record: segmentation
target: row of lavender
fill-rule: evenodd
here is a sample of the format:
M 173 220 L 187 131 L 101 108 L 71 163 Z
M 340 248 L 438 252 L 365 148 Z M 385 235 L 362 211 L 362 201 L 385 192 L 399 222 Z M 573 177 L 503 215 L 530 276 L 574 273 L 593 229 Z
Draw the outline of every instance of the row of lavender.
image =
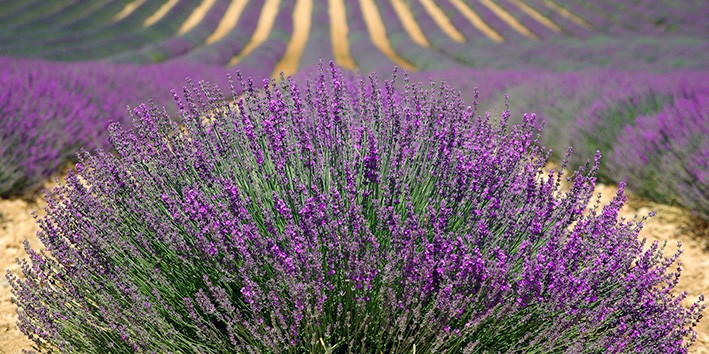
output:
M 486 22 L 499 29 L 498 35 L 506 41 L 498 44 L 482 32 L 449 1 L 440 1 L 438 5 L 453 27 L 465 40 L 461 42 L 454 40 L 419 2 L 406 3 L 427 44 L 415 41 L 407 31 L 397 12 L 389 1 L 375 1 L 377 9 L 383 21 L 384 29 L 394 52 L 402 59 L 420 70 L 462 67 L 510 69 L 522 69 L 575 70 L 602 66 L 620 70 L 640 70 L 667 71 L 678 68 L 702 69 L 707 66 L 707 58 L 702 54 L 709 50 L 709 44 L 701 37 L 693 35 L 697 31 L 687 31 L 678 39 L 677 34 L 657 29 L 650 31 L 610 30 L 618 27 L 604 22 L 579 24 L 553 10 L 543 13 L 554 22 L 547 26 L 520 16 L 520 25 L 528 30 L 525 35 L 514 29 L 488 8 L 476 3 L 468 5 Z M 139 49 L 114 56 L 112 60 L 145 63 L 155 60 L 187 60 L 219 65 L 231 65 L 247 45 L 257 26 L 258 15 L 263 7 L 264 0 L 254 0 L 246 5 L 237 26 L 218 41 L 205 45 L 198 41 L 206 39 L 215 22 L 206 21 L 200 26 L 202 34 L 190 40 L 180 37 L 154 43 Z M 346 19 L 349 29 L 347 44 L 355 66 L 364 72 L 388 70 L 393 60 L 373 44 L 362 6 L 358 1 L 346 2 Z M 273 28 L 260 46 L 240 61 L 238 66 L 257 67 L 268 74 L 284 55 L 294 26 L 292 15 L 293 3 L 281 3 Z M 333 58 L 329 26 L 331 22 L 326 4 L 314 7 L 310 34 L 301 60 L 302 66 L 310 65 L 318 58 Z M 223 10 L 214 8 L 207 15 L 218 17 Z M 532 5 L 539 9 L 545 7 L 542 1 Z M 681 22 L 681 27 L 689 27 L 689 23 Z M 508 4 L 507 8 L 516 7 Z
M 569 10 L 579 15 L 597 28 L 607 28 L 613 33 L 619 33 L 623 31 L 642 32 L 651 32 L 659 30 L 666 32 L 704 36 L 709 32 L 709 24 L 702 19 L 709 16 L 709 10 L 706 5 L 701 2 L 683 2 L 656 0 L 639 0 L 631 2 L 603 1 L 566 0 L 559 3 Z M 533 0 L 537 3 L 551 2 L 547 0 Z
M 491 40 L 454 6 L 446 1 L 437 3 L 453 27 L 465 40 L 461 42 L 454 40 L 434 19 L 418 1 L 407 4 L 427 43 L 423 45 L 412 38 L 390 1 L 375 1 L 377 10 L 383 20 L 384 30 L 393 50 L 403 60 L 419 70 L 462 67 L 512 69 L 543 69 L 568 71 L 602 66 L 620 70 L 640 70 L 667 71 L 679 68 L 701 69 L 707 66 L 705 52 L 709 50 L 709 44 L 703 38 L 687 34 L 678 39 L 676 33 L 669 34 L 661 30 L 641 32 L 635 31 L 603 32 L 614 26 L 605 23 L 595 27 L 585 27 L 555 12 L 557 16 L 553 30 L 536 22 L 536 26 L 526 25 L 535 40 L 512 28 L 484 6 L 471 4 L 483 20 L 501 28 L 498 34 L 506 41 L 501 43 Z M 156 60 L 186 60 L 226 66 L 235 64 L 234 59 L 246 48 L 257 26 L 258 15 L 264 4 L 264 0 L 254 0 L 247 4 L 237 26 L 218 41 L 205 45 L 199 41 L 208 37 L 209 25 L 205 20 L 201 35 L 189 40 L 179 37 L 155 43 L 111 58 L 111 60 L 147 63 Z M 394 61 L 373 44 L 361 3 L 355 1 L 346 3 L 346 19 L 349 29 L 347 43 L 354 65 L 363 72 L 387 70 Z M 294 26 L 292 15 L 293 4 L 287 3 L 281 4 L 274 26 L 262 44 L 238 62 L 238 67 L 260 68 L 267 76 L 284 55 Z M 301 67 L 312 65 L 318 58 L 333 58 L 329 26 L 330 20 L 327 6 L 314 6 L 311 29 L 306 46 L 300 59 Z M 207 15 L 219 16 L 220 12 L 213 8 Z
M 199 29 L 181 36 L 177 36 L 180 26 L 199 3 L 190 1 L 181 1 L 161 20 L 150 26 L 144 26 L 145 21 L 162 6 L 161 1 L 146 1 L 128 16 L 118 19 L 122 10 L 127 6 L 125 1 L 83 1 L 79 2 L 35 1 L 21 1 L 20 5 L 1 12 L 0 22 L 4 30 L 0 38 L 1 55 L 9 55 L 50 59 L 77 60 L 98 59 L 118 54 L 124 51 L 133 50 L 152 43 L 174 37 L 182 37 L 187 40 L 198 35 Z M 223 15 L 225 6 L 220 9 Z M 3 4 L 8 7 L 13 4 Z
M 48 198 L 47 216 L 40 221 L 40 237 L 49 254 L 26 247 L 31 259 L 21 262 L 23 277 L 7 273 L 19 308 L 19 326 L 41 352 L 92 353 L 171 352 L 396 353 L 427 352 L 456 353 L 524 352 L 529 353 L 686 353 L 697 335 L 694 329 L 704 308 L 703 297 L 686 309 L 680 302 L 687 296 L 674 294 L 681 268 L 674 265 L 680 252 L 666 259 L 657 243 L 647 247 L 637 238 L 644 220 L 617 220 L 625 199 L 622 188 L 611 204 L 585 213 L 593 196 L 600 155 L 569 177 L 570 190 L 562 189 L 563 170 L 543 172 L 550 154 L 539 144 L 540 124 L 534 115 L 525 115 L 521 124 L 511 125 L 509 109 L 495 122 L 446 86 L 406 83 L 401 91 L 389 80 L 382 85 L 375 79 L 348 80 L 332 68 L 304 86 L 290 82 L 241 83 L 243 98 L 227 97 L 208 86 L 177 97 L 181 125 L 156 106 L 142 105 L 134 110 L 134 130 L 110 129 L 114 153 L 83 153 L 77 168 Z
M 50 176 L 75 158 L 76 151 L 80 148 L 90 149 L 106 145 L 106 128 L 111 121 L 126 122 L 128 117 L 126 109 L 152 98 L 156 99 L 158 104 L 167 105 L 172 99 L 168 91 L 184 86 L 185 78 L 192 72 L 196 79 L 204 79 L 225 84 L 227 70 L 192 63 L 155 65 L 144 67 L 98 63 L 73 64 L 4 58 L 0 58 L 0 175 L 0 197 L 15 196 L 34 190 Z
M 631 72 L 602 72 L 579 74 L 573 73 L 561 74 L 532 83 L 526 83 L 509 91 L 512 99 L 543 116 L 547 123 L 545 143 L 558 152 L 573 144 L 582 155 L 601 149 L 607 157 L 605 166 L 600 170 L 599 177 L 605 182 L 618 183 L 626 180 L 636 194 L 658 202 L 683 205 L 705 221 L 709 220 L 709 173 L 707 164 L 709 154 L 709 72 L 685 72 L 660 75 Z
M 571 70 L 582 67 L 612 63 L 619 69 L 641 69 L 700 68 L 706 65 L 706 36 L 709 31 L 705 24 L 706 6 L 653 0 L 630 4 L 568 2 L 561 5 L 549 0 L 493 0 L 481 2 L 439 1 L 435 4 L 452 28 L 446 31 L 421 1 L 405 2 L 428 44 L 412 40 L 391 1 L 374 1 L 392 45 L 400 55 L 421 69 L 457 63 L 465 66 L 509 68 L 515 65 L 540 65 L 545 68 Z M 120 62 L 149 63 L 170 60 L 189 60 L 218 65 L 229 65 L 245 49 L 253 34 L 266 3 L 262 0 L 253 0 L 246 3 L 236 25 L 222 36 L 213 36 L 232 4 L 226 0 L 216 0 L 207 10 L 199 23 L 183 28 L 191 14 L 199 7 L 197 2 L 178 2 L 158 21 L 147 26 L 146 21 L 163 6 L 160 2 L 144 2 L 125 18 L 114 19 L 126 4 L 119 2 L 96 3 L 82 2 L 60 7 L 55 3 L 0 4 L 8 9 L 0 15 L 0 54 L 64 60 L 80 60 L 106 58 Z M 247 67 L 256 63 L 269 73 L 282 56 L 293 31 L 293 1 L 283 1 L 278 4 L 278 16 L 263 45 L 245 57 Z M 379 69 L 376 65 L 391 62 L 371 44 L 360 1 L 347 1 L 345 6 L 350 30 L 348 41 L 356 63 L 366 72 Z M 331 59 L 328 1 L 315 3 L 308 49 L 304 54 Z M 578 45 L 578 39 L 593 38 L 592 45 Z M 474 24 L 468 12 L 476 14 L 484 25 Z M 570 55 L 572 59 L 562 63 L 555 59 Z M 372 51 L 358 50 L 363 46 Z

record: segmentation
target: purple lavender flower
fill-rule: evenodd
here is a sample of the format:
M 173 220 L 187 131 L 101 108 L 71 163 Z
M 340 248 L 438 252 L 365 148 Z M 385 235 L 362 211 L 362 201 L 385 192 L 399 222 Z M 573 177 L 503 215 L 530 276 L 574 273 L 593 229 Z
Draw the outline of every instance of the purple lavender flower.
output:
M 404 80 L 404 91 L 396 90 L 395 78 L 382 84 L 374 76 L 350 82 L 333 65 L 303 87 L 290 80 L 265 82 L 262 89 L 238 76 L 244 96 L 225 99 L 215 87 L 203 82 L 176 95 L 182 125 L 152 104 L 133 109 L 134 130 L 124 130 L 114 123 L 110 131 L 115 152 L 82 153 L 77 169 L 47 197 L 47 216 L 39 221 L 46 253 L 27 248 L 31 259 L 20 262 L 24 278 L 7 274 L 19 306 L 19 326 L 41 350 L 58 349 L 69 352 L 343 352 L 358 351 L 395 353 L 412 352 L 596 352 L 659 351 L 686 353 L 704 305 L 702 301 L 686 310 L 672 291 L 679 275 L 670 270 L 679 254 L 664 259 L 659 244 L 645 249 L 637 237 L 643 221 L 618 220 L 618 211 L 624 202 L 623 187 L 611 204 L 584 214 L 592 195 L 601 154 L 574 173 L 569 191 L 560 189 L 562 171 L 541 172 L 550 154 L 540 144 L 537 117 L 525 114 L 520 124 L 510 125 L 510 110 L 503 113 L 498 124 L 445 85 L 425 86 Z

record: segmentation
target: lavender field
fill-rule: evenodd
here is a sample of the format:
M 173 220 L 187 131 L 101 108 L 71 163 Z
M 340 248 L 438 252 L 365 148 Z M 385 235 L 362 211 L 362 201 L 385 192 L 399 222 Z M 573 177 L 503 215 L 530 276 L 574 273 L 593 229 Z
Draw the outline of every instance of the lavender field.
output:
M 0 353 L 42 352 L 103 353 L 709 353 L 709 325 L 702 317 L 709 285 L 709 83 L 709 4 L 703 1 L 461 0 L 9 0 L 0 2 L 0 268 L 8 270 L 0 285 Z

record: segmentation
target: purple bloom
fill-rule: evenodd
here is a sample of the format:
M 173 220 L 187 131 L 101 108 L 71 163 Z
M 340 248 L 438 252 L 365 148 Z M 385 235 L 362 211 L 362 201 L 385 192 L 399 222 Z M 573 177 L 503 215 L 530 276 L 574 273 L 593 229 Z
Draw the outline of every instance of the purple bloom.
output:
M 539 144 L 540 126 L 535 114 L 525 114 L 521 124 L 511 125 L 509 107 L 497 123 L 464 102 L 460 94 L 444 85 L 428 87 L 406 81 L 400 92 L 393 79 L 381 85 L 375 77 L 349 80 L 333 67 L 327 79 L 325 68 L 300 91 L 292 80 L 267 82 L 259 92 L 247 81 L 242 83 L 244 98 L 226 100 L 211 84 L 184 90 L 181 126 L 151 104 L 135 110 L 133 131 L 113 125 L 110 136 L 116 153 L 82 153 L 76 170 L 48 196 L 48 215 L 40 221 L 40 237 L 49 254 L 28 249 L 30 260 L 21 262 L 24 278 L 8 274 L 20 311 L 20 327 L 42 350 L 57 346 L 67 351 L 117 351 L 195 352 L 364 351 L 371 352 L 500 352 L 515 351 L 624 352 L 658 348 L 662 351 L 686 353 L 704 305 L 702 300 L 686 310 L 672 291 L 679 275 L 672 270 L 679 253 L 665 259 L 658 243 L 646 248 L 637 238 L 641 222 L 618 220 L 618 211 L 624 203 L 623 187 L 610 205 L 584 215 L 592 196 L 601 155 L 576 171 L 569 190 L 561 190 L 561 173 L 542 173 L 550 153 Z

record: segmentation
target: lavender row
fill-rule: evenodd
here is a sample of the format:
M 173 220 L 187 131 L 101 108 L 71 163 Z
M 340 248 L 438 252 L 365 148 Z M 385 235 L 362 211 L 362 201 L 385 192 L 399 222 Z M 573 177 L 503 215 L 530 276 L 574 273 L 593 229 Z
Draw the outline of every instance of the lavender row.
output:
M 74 157 L 79 148 L 91 149 L 98 146 L 105 146 L 107 137 L 105 130 L 111 121 L 126 122 L 126 107 L 153 97 L 162 105 L 170 101 L 169 95 L 160 96 L 156 93 L 182 86 L 184 78 L 191 72 L 198 73 L 199 77 L 224 83 L 225 70 L 192 63 L 175 63 L 142 67 L 96 63 L 68 64 L 52 63 L 35 60 L 24 60 L 0 58 L 0 88 L 0 110 L 2 118 L 0 128 L 0 197 L 15 196 L 33 191 Z
M 607 68 L 619 70 L 635 70 L 664 71 L 681 68 L 704 69 L 709 64 L 702 53 L 709 49 L 706 41 L 692 37 L 674 37 L 668 34 L 657 34 L 652 37 L 639 36 L 614 36 L 601 35 L 585 40 L 569 37 L 566 33 L 548 38 L 542 41 L 516 40 L 512 43 L 495 43 L 472 26 L 459 12 L 453 11 L 452 4 L 440 3 L 441 8 L 448 11 L 451 15 L 449 19 L 453 25 L 465 38 L 465 43 L 458 42 L 446 35 L 421 4 L 415 2 L 408 5 L 432 48 L 424 48 L 448 57 L 447 63 L 455 62 L 448 67 L 465 66 L 475 68 L 493 68 L 507 70 L 525 70 L 540 69 L 558 71 L 566 71 L 591 68 Z M 574 35 L 579 36 L 589 35 L 589 31 L 580 30 Z
M 572 31 L 562 31 L 561 29 L 555 30 L 555 26 L 559 26 L 550 20 L 553 24 L 546 25 L 526 12 L 524 5 L 526 5 L 529 9 L 539 13 L 537 10 L 527 4 L 526 1 L 521 1 L 519 5 L 516 1 L 504 0 L 497 0 L 496 2 L 500 7 L 504 9 L 525 28 L 531 32 L 538 40 L 542 40 L 559 35 L 570 35 Z
M 195 29 L 184 37 L 178 36 L 178 32 L 183 22 L 194 8 L 194 4 L 189 2 L 180 2 L 169 12 L 169 16 L 148 27 L 144 27 L 144 21 L 158 9 L 159 3 L 151 2 L 146 2 L 124 19 L 115 23 L 111 20 L 107 21 L 110 25 L 104 25 L 86 33 L 74 32 L 68 36 L 56 39 L 57 45 L 50 49 L 43 52 L 42 57 L 54 60 L 81 60 L 105 58 L 127 51 L 145 47 L 157 42 L 171 38 L 178 42 L 186 40 L 197 41 L 199 37 L 208 35 L 217 24 L 216 22 L 209 23 L 206 28 Z M 218 2 L 209 11 L 213 13 L 210 20 L 215 21 L 214 12 L 223 13 L 228 3 Z M 158 60 L 166 58 L 157 57 Z
M 7 274 L 20 310 L 19 325 L 40 350 L 74 352 L 387 352 L 600 352 L 615 353 L 652 351 L 685 353 L 697 334 L 693 330 L 704 308 L 703 299 L 687 309 L 680 304 L 686 295 L 674 295 L 680 269 L 674 265 L 679 253 L 665 259 L 658 243 L 647 246 L 637 239 L 643 220 L 617 220 L 624 201 L 622 189 L 610 205 L 584 213 L 592 196 L 600 157 L 574 173 L 569 191 L 561 191 L 562 171 L 542 172 L 549 156 L 538 143 L 539 123 L 534 115 L 525 115 L 521 125 L 509 125 L 510 113 L 505 110 L 498 125 L 445 86 L 409 84 L 400 92 L 390 80 L 381 85 L 374 77 L 350 81 L 331 68 L 303 87 L 292 82 L 241 82 L 245 97 L 224 99 L 211 85 L 202 84 L 175 95 L 183 125 L 179 125 L 161 110 L 146 104 L 133 109 L 133 130 L 110 127 L 115 153 L 83 154 L 76 171 L 50 195 L 40 237 L 50 255 L 27 248 L 31 260 L 20 263 L 24 278 Z
M 335 59 L 334 54 L 330 16 L 327 1 L 314 1 L 313 12 L 311 20 L 310 31 L 307 42 L 300 59 L 300 66 L 298 69 L 299 72 L 303 70 L 308 71 L 317 70 L 316 67 L 320 61 L 328 62 Z
M 29 20 L 15 26 L 9 26 L 4 32 L 2 37 L 3 43 L 12 43 L 13 38 L 23 38 L 28 42 L 39 43 L 54 40 L 66 33 L 71 33 L 70 29 L 92 29 L 113 24 L 112 17 L 122 9 L 124 5 L 119 3 L 111 3 L 103 4 L 100 2 L 88 2 L 86 3 L 76 2 L 64 4 L 59 11 L 52 12 L 44 15 L 40 14 L 35 15 Z M 34 13 L 34 8 L 30 7 L 29 9 L 23 9 L 24 13 Z
M 21 28 L 8 31 L 9 35 L 0 46 L 5 54 L 21 53 L 55 60 L 83 60 L 108 57 L 123 51 L 128 51 L 151 45 L 155 42 L 169 41 L 168 47 L 185 47 L 184 42 L 195 42 L 200 35 L 205 37 L 212 31 L 203 29 L 208 34 L 201 34 L 198 27 L 185 36 L 177 36 L 178 29 L 198 4 L 191 2 L 178 2 L 163 19 L 148 27 L 144 25 L 145 20 L 157 11 L 163 5 L 158 2 L 145 2 L 127 17 L 115 22 L 114 17 L 125 5 L 118 2 L 111 2 L 71 22 L 40 18 L 33 22 L 29 22 L 25 26 L 31 26 L 34 22 L 41 21 L 33 26 L 44 30 L 34 34 Z M 218 1 L 210 10 L 207 20 L 212 22 L 202 22 L 200 28 L 212 26 L 212 30 L 221 17 L 215 17 L 215 12 L 223 11 L 229 2 Z M 17 41 L 18 37 L 25 40 Z
M 231 59 L 239 54 L 246 46 L 253 35 L 258 23 L 260 12 L 264 5 L 264 0 L 254 0 L 249 2 L 246 6 L 235 28 L 218 41 L 211 44 L 196 48 L 178 59 L 198 62 L 213 65 L 218 65 L 223 66 L 228 64 Z
M 5 28 L 10 29 L 15 29 L 39 17 L 59 10 L 67 4 L 65 4 L 58 2 L 51 2 L 35 0 L 29 0 L 31 1 L 20 2 L 16 2 L 16 8 L 4 7 L 0 8 L 0 19 L 4 24 Z M 11 3 L 5 1 L 4 5 L 10 5 Z M 24 2 L 25 6 L 18 6 Z
M 284 2 L 279 5 L 279 9 L 272 28 L 265 41 L 258 46 L 248 55 L 241 60 L 235 67 L 244 70 L 254 73 L 255 77 L 269 77 L 273 72 L 277 64 L 283 57 L 293 32 L 294 23 L 293 18 L 294 2 Z
M 562 32 L 580 39 L 585 39 L 593 35 L 597 29 L 601 29 L 606 28 L 610 25 L 605 17 L 594 12 L 585 10 L 577 13 L 575 8 L 568 6 L 568 1 L 561 5 L 561 11 L 549 6 L 544 0 L 524 0 L 525 4 L 541 14 L 547 18 L 562 29 Z M 564 10 L 569 12 L 572 15 L 582 20 L 580 21 L 569 17 L 562 14 Z
M 583 41 L 561 37 L 555 37 L 542 42 L 528 41 L 521 41 L 511 45 L 492 43 L 488 41 L 477 42 L 473 44 L 446 43 L 438 48 L 455 60 L 473 68 L 492 68 L 506 70 L 545 70 L 566 72 L 576 70 L 599 70 L 603 69 L 654 72 L 666 72 L 679 69 L 704 70 L 709 64 L 709 59 L 702 54 L 709 49 L 709 43 L 703 40 L 689 37 L 679 39 L 669 35 L 659 35 L 652 37 L 622 37 L 600 36 Z
M 379 11 L 385 23 L 388 36 L 394 50 L 409 62 L 416 66 L 418 71 L 425 71 L 433 69 L 441 69 L 446 68 L 451 69 L 461 66 L 450 58 L 439 52 L 428 47 L 423 47 L 419 44 L 414 42 L 405 30 L 394 9 L 390 1 L 381 0 L 376 2 Z
M 115 62 L 126 62 L 140 64 L 163 62 L 167 60 L 173 60 L 190 53 L 205 45 L 207 40 L 216 29 L 226 12 L 228 3 L 223 1 L 218 1 L 209 9 L 202 20 L 195 26 L 184 34 L 178 35 L 178 27 L 171 28 L 171 31 L 174 35 L 161 40 L 150 43 L 132 50 L 127 50 L 111 56 L 108 60 Z M 179 8 L 180 2 L 170 11 L 187 15 L 192 10 L 191 6 L 187 11 Z M 183 23 L 176 18 L 173 14 L 171 17 L 164 20 L 178 24 Z M 204 60 L 203 64 L 214 64 Z
M 531 32 L 526 35 L 514 29 L 482 2 L 466 3 L 488 25 L 508 42 L 499 45 L 472 24 L 450 0 L 436 2 L 453 25 L 465 38 L 464 44 L 445 34 L 419 1 L 407 3 L 432 48 L 414 44 L 402 30 L 401 24 L 388 1 L 376 1 L 378 9 L 383 15 L 385 27 L 390 28 L 389 38 L 398 53 L 421 69 L 459 66 L 509 68 L 518 64 L 525 68 L 529 60 L 538 60 L 537 67 L 548 69 L 561 60 L 566 62 L 557 65 L 563 70 L 591 66 L 599 67 L 618 62 L 615 68 L 664 70 L 669 67 L 699 68 L 707 63 L 704 55 L 706 30 L 698 19 L 708 11 L 695 4 L 682 7 L 653 0 L 647 0 L 639 4 L 590 3 L 531 0 L 522 3 L 559 26 L 559 35 L 533 18 L 514 0 L 490 0 L 490 4 L 500 7 Z M 170 60 L 183 57 L 209 64 L 226 64 L 244 48 L 255 28 L 264 1 L 250 1 L 237 26 L 223 39 L 214 43 L 204 43 L 204 39 L 213 32 L 230 2 L 219 0 L 210 10 L 204 21 L 187 35 L 176 35 L 179 26 L 196 6 L 194 2 L 179 2 L 164 19 L 145 29 L 142 22 L 162 5 L 158 2 L 145 2 L 131 16 L 114 23 L 112 16 L 123 6 L 119 2 L 70 4 L 55 13 L 50 13 L 42 6 L 37 6 L 36 18 L 15 23 L 1 21 L 0 53 L 49 58 L 55 60 L 109 58 L 114 61 L 124 61 L 141 63 Z M 391 61 L 372 44 L 358 2 L 347 2 L 351 51 L 366 72 L 384 69 Z M 254 58 L 246 58 L 246 66 L 266 72 L 270 70 L 259 63 L 275 63 L 292 31 L 292 16 L 282 13 L 283 22 L 277 20 L 275 33 L 269 34 L 271 39 L 256 50 Z M 328 23 L 325 0 L 315 3 L 322 14 L 315 23 Z M 329 59 L 327 46 L 311 42 L 309 48 Z M 318 25 L 312 27 L 319 39 L 330 41 Z M 611 47 L 593 47 L 603 42 L 613 43 Z M 292 8 L 293 2 L 284 2 L 280 5 Z M 533 41 L 527 36 L 540 37 L 541 41 Z M 636 53 L 648 47 L 647 53 Z M 635 30 L 627 26 L 642 26 Z M 33 13 L 29 7 L 22 10 Z M 580 39 L 590 38 L 591 42 Z
M 709 14 L 709 10 L 700 2 L 678 2 L 658 0 L 643 0 L 630 3 L 625 2 L 599 1 L 590 3 L 574 0 L 563 4 L 577 9 L 583 7 L 594 9 L 596 13 L 601 14 L 611 21 L 609 28 L 623 29 L 646 34 L 653 34 L 659 32 L 668 32 L 686 35 L 693 35 L 706 36 L 709 31 L 709 27 L 706 22 L 701 20 Z
M 520 85 L 509 92 L 512 98 L 536 110 L 546 121 L 546 136 L 544 141 L 558 152 L 573 144 L 582 155 L 600 149 L 613 156 L 609 167 L 600 170 L 600 176 L 606 181 L 617 183 L 627 179 L 634 181 L 630 189 L 640 195 L 660 202 L 677 203 L 688 208 L 706 220 L 707 212 L 706 195 L 707 183 L 705 175 L 707 152 L 701 139 L 709 133 L 706 117 L 706 97 L 709 79 L 706 72 L 681 72 L 663 75 L 605 71 L 601 73 L 571 73 L 542 77 L 533 83 Z M 574 160 L 575 165 L 584 161 Z
M 502 20 L 502 18 L 497 15 L 489 8 L 479 1 L 474 1 L 472 2 L 466 2 L 467 6 L 472 10 L 488 25 L 498 33 L 504 37 L 506 41 L 515 42 L 521 40 L 532 40 L 525 37 Z M 457 22 L 455 25 L 472 27 L 472 25 L 466 18 L 466 21 Z M 453 11 L 457 11 L 452 8 Z
M 664 106 L 661 112 L 637 117 L 632 125 L 626 125 L 613 145 L 613 149 L 609 155 L 607 170 L 609 175 L 616 176 L 634 186 L 633 191 L 642 196 L 665 203 L 682 205 L 694 212 L 698 217 L 705 221 L 709 220 L 709 172 L 706 165 L 709 160 L 709 141 L 706 137 L 709 133 L 709 88 L 703 87 L 698 90 L 686 90 L 673 97 L 673 103 Z
M 349 28 L 348 41 L 352 58 L 362 72 L 372 72 L 384 70 L 392 65 L 392 61 L 384 54 L 372 43 L 371 36 L 363 16 L 363 12 L 360 1 L 354 1 L 350 2 L 346 2 L 346 12 L 347 24 Z

